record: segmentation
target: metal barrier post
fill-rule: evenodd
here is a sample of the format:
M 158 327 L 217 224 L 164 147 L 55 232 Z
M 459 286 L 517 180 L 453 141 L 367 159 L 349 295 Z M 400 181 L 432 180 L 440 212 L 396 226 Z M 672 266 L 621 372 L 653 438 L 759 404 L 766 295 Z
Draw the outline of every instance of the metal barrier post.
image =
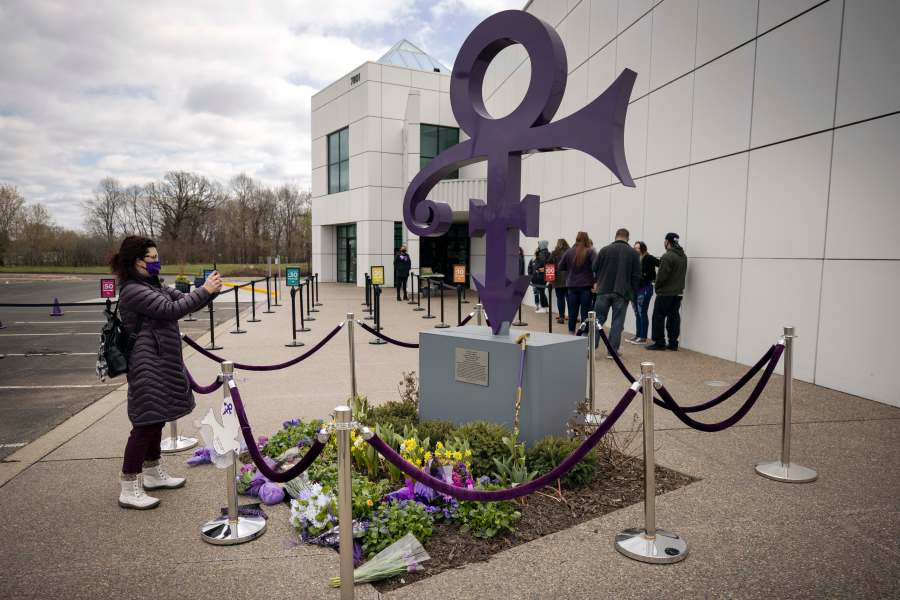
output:
M 655 477 L 655 457 L 653 417 L 654 363 L 644 361 L 641 365 L 641 384 L 643 403 L 644 481 L 645 492 L 644 509 L 645 523 L 644 528 L 629 528 L 618 534 L 615 539 L 615 549 L 627 557 L 643 562 L 658 564 L 669 564 L 681 561 L 688 555 L 688 543 L 676 533 L 656 528 L 655 501 L 656 494 Z
M 276 273 L 274 275 L 274 299 L 273 306 L 282 306 L 279 303 L 279 280 L 278 269 L 276 269 Z
M 552 284 L 548 283 L 546 286 L 546 290 L 548 297 L 548 333 L 553 333 L 552 328 L 553 330 L 553 293 Z
M 308 332 L 312 329 L 305 327 L 304 305 L 302 295 L 302 283 L 300 283 L 301 288 L 299 292 L 301 299 L 299 303 L 300 309 L 300 328 L 296 330 L 299 332 Z
M 314 295 L 314 288 L 313 281 L 312 277 L 306 277 L 307 285 L 307 313 L 320 312 L 315 306 L 316 306 Z
M 596 311 L 589 311 L 587 320 L 589 332 L 587 336 L 589 345 L 588 354 L 588 382 L 587 386 L 588 390 L 587 398 L 590 414 L 595 414 L 595 355 L 596 333 Z
M 521 301 L 517 313 L 517 317 L 516 321 L 512 322 L 510 326 L 527 326 L 529 323 L 522 321 L 522 306 Z
M 198 320 L 194 317 L 192 312 L 190 312 L 187 317 L 182 320 L 185 322 L 194 322 Z M 2 322 L 0 322 L 0 329 L 5 328 L 2 326 Z M 188 286 L 190 286 L 190 283 L 188 283 Z
M 209 300 L 208 307 L 209 316 L 210 324 L 210 342 L 205 348 L 208 350 L 219 350 L 223 347 L 215 345 L 215 334 L 214 311 L 214 298 Z
M 421 307 L 421 275 L 417 274 L 416 277 L 417 286 L 416 287 L 417 291 L 416 296 L 416 303 L 415 301 L 416 306 L 412 311 L 421 311 L 426 310 Z
M 261 536 L 266 531 L 266 521 L 263 517 L 255 516 L 240 516 L 236 483 L 237 473 L 237 453 L 233 450 L 229 450 L 231 463 L 225 470 L 226 490 L 228 505 L 226 516 L 220 516 L 209 521 L 201 526 L 201 537 L 205 542 L 216 545 L 234 545 L 250 541 Z M 223 405 L 221 415 L 224 420 L 226 414 L 233 416 L 230 393 L 233 378 L 234 362 L 226 361 L 221 364 L 223 385 Z
M 364 302 L 361 304 L 367 308 L 368 308 L 370 304 L 370 283 L 369 274 L 365 272 L 364 277 L 365 284 L 364 295 Z
M 483 305 L 479 303 L 475 305 L 475 310 L 476 326 L 483 326 Z
M 251 318 L 246 322 L 258 322 L 261 320 L 256 318 L 255 305 L 255 285 L 258 281 L 250 281 L 251 297 Z
M 324 305 L 320 302 L 319 293 L 319 274 L 315 272 L 314 277 L 314 306 L 322 306 Z
M 448 328 L 451 326 L 444 321 L 444 287 L 445 285 L 443 281 L 438 281 L 440 289 L 440 322 L 434 328 Z
M 164 453 L 171 453 L 178 452 L 195 447 L 198 443 L 197 438 L 181 436 L 178 434 L 177 420 L 169 422 L 170 430 L 170 437 L 161 440 L 160 445 L 160 450 Z
M 467 300 L 466 295 L 467 290 L 466 289 L 466 284 L 462 284 L 463 286 L 462 303 L 464 304 L 468 304 L 471 303 Z
M 380 331 L 382 328 L 380 324 L 381 320 L 381 298 L 382 290 L 380 285 L 373 284 L 374 306 L 374 328 L 376 332 Z M 379 345 L 386 344 L 386 342 L 380 338 L 376 336 L 368 343 L 372 345 Z
M 239 311 L 238 294 L 239 286 L 236 286 L 233 288 L 234 292 L 234 296 L 235 316 L 236 322 L 234 330 L 230 331 L 231 334 L 242 334 L 247 332 L 244 330 L 240 329 L 240 320 Z
M 355 400 L 357 393 L 357 386 L 355 362 L 354 322 L 354 313 L 347 313 L 346 318 L 346 322 L 348 330 L 349 354 L 351 377 L 351 398 Z
M 310 279 L 307 277 L 306 284 L 307 291 L 306 296 L 306 321 L 316 321 L 315 317 L 312 316 L 311 312 L 318 312 L 317 309 L 312 309 L 311 294 L 312 292 Z M 300 297 L 301 304 L 303 303 L 302 288 L 301 290 L 301 299 Z
M 408 279 L 409 291 L 410 292 L 409 297 L 407 304 L 416 304 L 415 283 L 415 279 L 416 275 L 414 272 L 410 272 Z
M 275 312 L 271 310 L 272 305 L 271 304 L 270 276 L 266 276 L 265 280 L 266 282 L 266 290 L 267 310 L 263 312 L 267 314 Z
M 463 293 L 464 289 L 462 284 L 457 286 L 458 316 L 458 326 L 461 326 L 462 322 L 462 301 Z
M 354 565 L 354 544 L 352 532 L 353 527 L 352 518 L 352 490 L 350 440 L 351 431 L 353 427 L 351 407 L 342 405 L 335 408 L 335 428 L 337 436 L 338 502 L 338 521 L 340 533 L 339 544 L 341 595 L 341 600 L 353 600 L 355 591 L 353 577 Z
M 284 345 L 287 347 L 294 347 L 303 346 L 304 342 L 298 342 L 297 338 L 296 317 L 296 296 L 297 290 L 295 286 L 291 286 L 290 290 L 292 323 L 292 341 Z M 302 309 L 302 300 L 301 302 L 301 311 Z
M 756 464 L 755 471 L 762 476 L 779 482 L 805 483 L 817 480 L 817 472 L 813 469 L 791 462 L 791 433 L 792 411 L 792 390 L 793 376 L 792 372 L 793 356 L 793 339 L 796 337 L 793 326 L 785 326 L 783 335 L 784 341 L 783 412 L 782 437 L 782 447 L 780 461 Z
M 432 287 L 432 278 L 430 277 L 426 277 L 427 285 L 427 314 L 421 317 L 424 319 L 432 319 L 436 317 L 431 314 L 431 307 Z

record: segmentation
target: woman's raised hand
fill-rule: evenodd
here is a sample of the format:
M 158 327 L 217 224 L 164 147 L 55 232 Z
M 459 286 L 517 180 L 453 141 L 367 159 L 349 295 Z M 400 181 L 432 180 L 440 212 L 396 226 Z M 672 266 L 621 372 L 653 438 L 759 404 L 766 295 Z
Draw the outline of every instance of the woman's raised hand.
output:
M 203 286 L 210 294 L 212 294 L 220 292 L 222 288 L 222 284 L 221 277 L 218 271 L 213 271 L 204 283 Z

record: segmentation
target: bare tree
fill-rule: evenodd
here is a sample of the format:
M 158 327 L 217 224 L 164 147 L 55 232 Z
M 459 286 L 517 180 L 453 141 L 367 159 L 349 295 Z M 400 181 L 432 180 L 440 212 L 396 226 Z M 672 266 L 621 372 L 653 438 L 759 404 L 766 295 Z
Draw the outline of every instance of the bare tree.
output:
M 166 174 L 162 182 L 146 188 L 160 217 L 160 236 L 172 243 L 179 259 L 183 260 L 196 236 L 196 223 L 205 218 L 216 207 L 220 197 L 217 186 L 204 177 L 193 173 L 182 171 L 173 171 Z
M 4 257 L 15 234 L 15 224 L 20 223 L 24 204 L 24 199 L 15 187 L 10 185 L 0 185 L 0 263 L 4 263 Z
M 121 228 L 121 215 L 124 204 L 123 191 L 118 181 L 114 178 L 103 178 L 93 198 L 84 202 L 83 207 L 85 215 L 85 224 L 89 232 L 105 240 L 109 247 L 114 247 L 116 240 L 117 233 Z

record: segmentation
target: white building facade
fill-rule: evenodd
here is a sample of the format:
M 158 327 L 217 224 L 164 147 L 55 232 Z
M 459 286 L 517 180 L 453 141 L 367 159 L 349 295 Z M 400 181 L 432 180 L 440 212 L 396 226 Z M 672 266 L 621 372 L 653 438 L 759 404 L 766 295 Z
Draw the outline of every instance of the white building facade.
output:
M 532 154 L 524 159 L 522 191 L 541 196 L 541 240 L 573 239 L 580 229 L 588 232 L 598 247 L 609 242 L 617 228 L 625 227 L 659 257 L 665 232 L 678 232 L 690 261 L 682 313 L 682 347 L 751 365 L 787 324 L 796 326 L 795 375 L 801 379 L 900 407 L 900 390 L 887 375 L 893 369 L 890 347 L 900 334 L 900 314 L 890 304 L 900 293 L 900 63 L 900 3 L 893 0 L 534 0 L 524 8 L 557 28 L 567 50 L 569 73 L 565 97 L 556 119 L 572 113 L 600 94 L 626 66 L 638 73 L 626 122 L 626 155 L 636 188 L 621 187 L 601 164 L 575 151 Z M 391 264 L 394 221 L 400 221 L 404 187 L 415 172 L 421 123 L 451 126 L 447 75 L 417 76 L 368 62 L 358 71 L 368 90 L 351 89 L 350 74 L 313 98 L 313 266 L 327 279 L 336 280 L 336 223 L 358 222 L 358 280 L 370 264 Z M 508 113 L 518 104 L 529 81 L 530 65 L 522 48 L 513 45 L 494 60 L 485 83 L 486 105 L 495 117 Z M 348 124 L 350 128 L 350 190 L 327 195 L 325 136 Z M 463 230 L 468 197 L 483 198 L 483 166 L 462 168 L 459 180 L 441 182 L 431 198 L 451 202 Z M 466 260 L 475 272 L 483 265 L 483 245 L 473 239 Z M 534 250 L 536 239 L 521 239 L 527 257 Z M 410 239 L 415 267 L 419 264 L 418 244 Z

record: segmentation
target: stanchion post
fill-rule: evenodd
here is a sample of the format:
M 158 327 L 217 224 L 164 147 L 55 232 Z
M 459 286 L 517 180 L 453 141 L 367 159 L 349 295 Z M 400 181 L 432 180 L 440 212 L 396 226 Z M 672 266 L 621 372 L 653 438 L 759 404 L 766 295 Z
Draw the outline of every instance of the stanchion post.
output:
M 266 290 L 267 310 L 263 313 L 269 314 L 275 312 L 271 310 L 272 305 L 271 304 L 271 295 L 270 280 L 270 276 L 266 276 L 265 280 L 266 282 Z
M 294 347 L 303 346 L 304 342 L 298 342 L 297 338 L 296 317 L 296 296 L 297 290 L 295 286 L 291 286 L 290 290 L 292 323 L 292 341 L 284 345 L 287 347 Z M 301 311 L 302 309 L 302 300 L 301 302 Z
M 451 326 L 445 322 L 444 317 L 444 289 L 445 285 L 443 281 L 437 281 L 440 288 L 440 322 L 434 327 L 439 328 L 448 328 Z
M 314 305 L 317 306 L 324 306 L 320 301 L 319 292 L 319 274 L 315 272 L 314 277 L 314 298 L 315 296 Z
M 351 399 L 355 400 L 357 393 L 357 387 L 355 361 L 354 321 L 354 313 L 347 313 L 346 318 L 346 322 L 348 330 L 349 354 L 351 381 Z
M 178 452 L 195 447 L 198 443 L 197 438 L 192 437 L 180 436 L 178 431 L 177 420 L 174 420 L 169 423 L 170 429 L 170 437 L 161 440 L 160 445 L 161 452 L 166 453 L 171 453 Z
M 237 472 L 237 455 L 235 451 L 230 450 L 231 465 L 224 469 L 225 473 L 227 504 L 227 516 L 218 516 L 201 526 L 201 537 L 205 542 L 216 545 L 235 545 L 253 540 L 261 536 L 266 531 L 266 520 L 260 516 L 241 516 L 239 513 L 238 496 L 236 484 Z M 230 361 L 225 361 L 221 364 L 223 387 L 223 413 L 226 405 L 231 406 L 230 385 L 233 378 L 234 363 Z
M 214 310 L 214 299 L 210 299 L 208 306 L 209 317 L 210 325 L 210 341 L 206 348 L 206 349 L 211 350 L 219 350 L 223 348 L 216 345 L 215 340 L 215 333 Z
M 755 469 L 759 475 L 776 481 L 794 483 L 806 483 L 815 481 L 818 473 L 813 469 L 791 462 L 791 443 L 793 360 L 793 340 L 796 336 L 793 326 L 785 326 L 783 336 L 784 342 L 783 411 L 781 456 L 779 461 L 756 464 Z
M 231 334 L 242 334 L 247 332 L 240 328 L 240 322 L 239 309 L 238 294 L 239 286 L 236 286 L 233 288 L 234 292 L 234 296 L 235 316 L 236 322 L 234 330 L 230 331 Z
M 301 284 L 301 288 L 299 292 L 301 299 L 299 303 L 300 309 L 300 328 L 296 331 L 301 332 L 307 332 L 312 330 L 305 326 L 304 305 L 302 297 L 302 282 Z
M 517 317 L 516 321 L 511 323 L 511 326 L 527 326 L 529 323 L 522 321 L 522 306 L 521 301 L 517 313 Z
M 458 326 L 462 326 L 462 301 L 464 286 L 461 284 L 457 286 L 458 314 Z
M 644 503 L 644 528 L 628 528 L 615 537 L 615 549 L 627 557 L 643 562 L 657 564 L 670 564 L 683 560 L 688 555 L 688 546 L 686 541 L 676 533 L 657 528 L 655 510 L 656 489 L 655 480 L 655 457 L 653 411 L 653 394 L 655 378 L 653 362 L 642 362 L 641 367 L 641 377 L 640 382 L 642 393 L 643 415 L 644 475 L 645 498 Z
M 352 514 L 352 489 L 350 443 L 350 437 L 353 427 L 351 407 L 342 405 L 335 408 L 335 429 L 337 434 L 338 502 L 339 529 L 341 533 L 339 539 L 340 574 L 341 584 L 341 600 L 350 600 L 354 599 L 354 582 L 353 578 L 354 564 L 354 550 Z
M 314 312 L 320 312 L 315 306 L 314 289 L 313 281 L 312 277 L 306 277 L 307 287 L 307 312 L 310 314 Z
M 315 321 L 316 319 L 312 315 L 313 309 L 311 303 L 311 287 L 309 278 L 307 278 L 306 283 L 307 292 L 306 295 L 306 321 Z M 302 306 L 303 300 L 302 287 L 301 289 L 301 294 L 300 301 Z
M 426 310 L 421 307 L 421 275 L 417 273 L 416 278 L 417 285 L 416 286 L 417 291 L 416 296 L 416 303 L 415 301 L 416 306 L 412 311 L 421 311 Z
M 416 296 L 415 292 L 416 290 L 415 285 L 415 281 L 416 273 L 410 272 L 408 280 L 410 291 L 409 299 L 406 304 L 416 304 Z
M 553 333 L 552 329 L 553 329 L 552 323 L 553 321 L 553 294 L 552 285 L 553 284 L 549 283 L 545 285 L 548 298 L 548 333 Z
M 380 285 L 373 284 L 374 308 L 374 328 L 377 333 L 379 331 L 383 328 L 380 326 L 381 318 L 381 297 L 382 291 Z M 370 345 L 379 345 L 386 344 L 386 342 L 375 335 L 372 340 L 368 341 Z
M 279 281 L 278 268 L 274 275 L 274 301 L 273 306 L 281 306 L 279 303 Z
M 251 318 L 246 322 L 258 322 L 261 320 L 256 318 L 255 305 L 255 287 L 257 281 L 251 280 L 250 284 L 251 294 Z
M 483 305 L 479 303 L 475 305 L 475 310 L 476 326 L 483 326 Z
M 426 277 L 427 285 L 427 314 L 422 317 L 424 319 L 432 319 L 436 317 L 431 314 L 431 307 L 432 287 L 432 277 Z
M 364 273 L 364 281 L 365 285 L 364 288 L 364 302 L 361 304 L 367 308 L 368 308 L 370 304 L 370 281 L 368 273 Z

